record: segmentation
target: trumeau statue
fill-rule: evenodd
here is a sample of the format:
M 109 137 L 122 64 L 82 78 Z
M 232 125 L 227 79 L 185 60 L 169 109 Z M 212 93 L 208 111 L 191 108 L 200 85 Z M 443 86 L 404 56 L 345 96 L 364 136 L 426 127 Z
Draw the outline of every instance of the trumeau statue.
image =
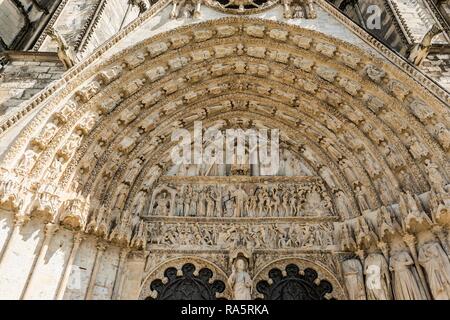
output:
M 232 272 L 228 279 L 228 285 L 232 288 L 233 296 L 233 300 L 252 300 L 252 290 L 253 282 L 248 272 L 248 262 L 242 257 L 238 257 L 234 262 L 232 268 Z

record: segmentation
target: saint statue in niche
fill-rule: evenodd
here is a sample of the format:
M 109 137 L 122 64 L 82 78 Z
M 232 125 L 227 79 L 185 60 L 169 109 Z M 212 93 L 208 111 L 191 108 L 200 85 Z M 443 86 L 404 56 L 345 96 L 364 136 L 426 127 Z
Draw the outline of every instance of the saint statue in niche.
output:
M 232 272 L 228 280 L 228 285 L 232 288 L 233 294 L 233 300 L 251 300 L 252 287 L 253 283 L 252 279 L 247 271 L 248 267 L 248 263 L 244 257 L 237 257 L 232 266 Z

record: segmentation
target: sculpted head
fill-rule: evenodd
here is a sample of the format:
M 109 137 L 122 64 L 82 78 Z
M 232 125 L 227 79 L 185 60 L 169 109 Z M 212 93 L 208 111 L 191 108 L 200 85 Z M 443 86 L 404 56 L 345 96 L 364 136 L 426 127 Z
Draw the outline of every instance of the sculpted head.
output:
M 246 271 L 247 267 L 247 263 L 245 259 L 241 257 L 240 257 L 236 259 L 235 266 L 237 271 L 242 271 L 240 272 Z

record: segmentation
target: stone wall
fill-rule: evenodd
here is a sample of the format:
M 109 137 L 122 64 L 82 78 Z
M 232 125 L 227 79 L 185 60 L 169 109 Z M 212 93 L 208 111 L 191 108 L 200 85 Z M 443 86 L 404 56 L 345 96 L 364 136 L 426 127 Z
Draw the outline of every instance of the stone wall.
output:
M 4 54 L 7 62 L 0 71 L 0 117 L 7 113 L 12 112 L 15 107 L 28 100 L 55 80 L 60 79 L 65 69 L 54 53 L 42 53 L 8 52 Z
M 43 0 L 39 1 L 33 0 L 0 0 L 0 51 L 7 50 L 28 50 L 51 18 L 54 14 L 61 0 Z
M 129 1 L 119 0 L 97 0 L 93 1 L 75 0 L 68 0 L 64 7 L 51 27 L 57 30 L 66 41 L 71 48 L 77 53 L 80 58 L 88 55 L 139 15 L 139 8 L 130 4 Z M 42 52 L 51 51 L 56 51 L 56 45 L 49 37 L 43 34 L 42 44 L 35 49 Z
M 14 224 L 11 212 L 0 209 L 0 299 L 72 299 L 76 300 L 91 299 L 112 299 L 115 286 L 121 285 L 122 290 L 117 293 L 114 298 L 137 298 L 143 272 L 143 259 L 132 255 L 129 262 L 125 261 L 121 268 L 122 272 L 118 274 L 119 255 L 121 249 L 113 245 L 106 245 L 99 250 L 99 243 L 91 236 L 87 236 L 82 240 L 79 250 L 74 250 L 74 233 L 64 228 L 51 228 L 38 218 L 22 223 L 18 221 Z M 125 277 L 121 277 L 125 269 L 130 270 L 130 274 Z M 74 254 L 74 261 L 70 263 L 71 254 Z M 69 277 L 64 280 L 65 272 Z
M 1 24 L 0 33 L 0 37 L 8 47 L 12 44 L 14 40 L 21 30 L 25 25 L 25 20 L 24 18 L 16 6 L 9 0 L 0 0 L 0 26 Z
M 432 53 L 422 62 L 421 68 L 425 73 L 431 77 L 447 90 L 450 90 L 450 52 L 445 53 Z
M 111 0 L 106 3 L 102 12 L 96 18 L 96 23 L 84 43 L 79 49 L 80 53 L 85 56 L 93 51 L 107 40 L 114 35 L 130 22 L 138 16 L 140 10 L 135 6 L 131 6 L 127 1 L 115 0 Z

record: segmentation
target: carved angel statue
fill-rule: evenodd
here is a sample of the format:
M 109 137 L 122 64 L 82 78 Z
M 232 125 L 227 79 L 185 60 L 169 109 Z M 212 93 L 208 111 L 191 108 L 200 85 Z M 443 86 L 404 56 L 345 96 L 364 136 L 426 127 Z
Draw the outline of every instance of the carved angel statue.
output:
M 57 53 L 59 58 L 65 67 L 68 69 L 74 66 L 76 59 L 75 55 L 72 48 L 68 45 L 64 38 L 61 35 L 56 29 L 52 28 L 50 30 L 48 34 L 51 38 L 51 39 L 57 43 L 57 47 L 58 49 Z
M 232 288 L 233 292 L 233 300 L 251 300 L 252 288 L 253 282 L 247 270 L 247 262 L 243 257 L 238 257 L 235 261 L 232 267 L 232 272 L 228 280 L 228 285 Z

